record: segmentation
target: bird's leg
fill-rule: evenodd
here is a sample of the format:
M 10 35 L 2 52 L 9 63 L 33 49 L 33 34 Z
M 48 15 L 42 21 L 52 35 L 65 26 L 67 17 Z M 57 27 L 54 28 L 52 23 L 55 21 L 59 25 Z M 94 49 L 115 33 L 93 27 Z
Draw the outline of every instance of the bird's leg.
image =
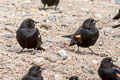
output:
M 94 53 L 93 50 L 88 47 L 88 49 L 92 52 L 90 53 Z
M 77 49 L 76 53 L 80 53 L 79 49 L 79 45 L 78 47 L 78 51 Z
M 46 4 L 44 4 L 43 10 L 45 10 Z
M 23 52 L 24 48 L 19 51 L 16 53 L 19 53 Z
M 34 55 L 38 53 L 37 48 L 35 49 L 34 50 L 32 53 Z
M 93 51 L 92 49 L 88 47 L 89 51 L 90 50 L 92 54 L 98 55 L 100 55 L 94 52 Z
M 78 52 L 79 50 L 79 45 L 78 47 Z
M 57 10 L 57 6 L 55 6 L 54 10 Z

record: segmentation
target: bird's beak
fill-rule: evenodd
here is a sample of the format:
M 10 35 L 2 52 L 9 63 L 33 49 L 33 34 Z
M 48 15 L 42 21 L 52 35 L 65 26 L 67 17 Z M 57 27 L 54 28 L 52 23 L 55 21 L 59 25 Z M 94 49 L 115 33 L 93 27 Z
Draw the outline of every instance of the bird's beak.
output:
M 39 71 L 40 70 L 41 71 L 46 69 L 44 67 L 40 67 Z
M 33 23 L 37 24 L 41 22 L 36 21 Z
M 94 20 L 93 22 L 94 24 L 100 21 L 98 20 Z
M 95 22 L 99 22 L 99 20 L 95 20 Z

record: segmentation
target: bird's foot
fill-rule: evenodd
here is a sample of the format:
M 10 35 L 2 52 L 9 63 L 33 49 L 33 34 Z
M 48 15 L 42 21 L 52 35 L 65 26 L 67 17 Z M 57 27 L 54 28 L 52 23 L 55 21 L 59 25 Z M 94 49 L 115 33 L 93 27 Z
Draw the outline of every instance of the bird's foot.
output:
M 24 49 L 20 49 L 22 50 L 15 52 L 18 53 L 22 53 Z
M 35 49 L 32 53 L 32 55 L 34 55 L 38 53 L 37 49 L 36 51 Z
M 99 54 L 95 52 L 89 52 L 89 54 L 94 54 L 99 56 Z
M 45 49 L 41 47 L 38 47 L 37 50 L 41 50 L 45 51 Z

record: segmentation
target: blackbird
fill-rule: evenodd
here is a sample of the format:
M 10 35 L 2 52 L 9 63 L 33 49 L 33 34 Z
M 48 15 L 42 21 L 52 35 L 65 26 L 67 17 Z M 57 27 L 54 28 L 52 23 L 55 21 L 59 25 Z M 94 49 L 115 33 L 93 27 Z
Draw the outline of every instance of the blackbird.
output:
M 29 69 L 29 70 L 27 74 L 21 79 L 24 80 L 44 80 L 42 75 L 41 74 L 42 70 L 43 70 L 45 69 L 39 66 L 35 66 L 37 65 L 33 66 Z
M 43 9 L 45 9 L 46 5 L 49 6 L 57 6 L 55 8 L 56 10 L 58 3 L 59 5 L 59 0 L 41 0 L 41 1 L 44 5 Z
M 79 52 L 79 47 L 89 48 L 92 53 L 94 53 L 89 47 L 94 45 L 96 42 L 99 36 L 99 32 L 95 25 L 97 21 L 92 18 L 90 18 L 86 19 L 83 23 L 82 26 L 78 28 L 78 29 L 75 33 L 71 35 L 66 35 L 61 37 L 66 37 L 71 39 L 70 45 L 69 46 L 77 45 L 78 46 L 78 50 Z
M 112 63 L 116 61 L 114 60 L 110 57 L 105 57 L 107 58 L 104 58 L 101 62 L 100 66 L 98 70 L 98 74 L 102 80 L 120 80 L 120 68 Z
M 39 22 L 35 22 L 35 21 L 31 19 L 27 19 L 23 21 L 16 33 L 16 38 L 21 47 L 24 48 L 19 52 L 22 52 L 25 48 L 29 49 L 34 48 L 34 52 L 33 50 L 32 54 L 36 54 L 37 52 L 37 50 L 45 50 L 45 49 L 41 47 L 42 41 L 39 30 L 36 28 L 35 29 L 35 24 Z
M 120 8 L 118 12 L 113 18 L 113 20 L 117 20 L 120 19 Z
M 80 80 L 78 76 L 72 76 L 68 79 L 71 80 Z

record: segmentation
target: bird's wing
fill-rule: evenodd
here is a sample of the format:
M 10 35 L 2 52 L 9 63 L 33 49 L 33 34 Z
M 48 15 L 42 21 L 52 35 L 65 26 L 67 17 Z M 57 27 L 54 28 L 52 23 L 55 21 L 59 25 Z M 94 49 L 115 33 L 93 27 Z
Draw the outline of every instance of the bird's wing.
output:
M 24 80 L 35 80 L 34 77 L 28 76 L 30 75 L 26 75 L 21 79 Z
M 21 29 L 16 33 L 19 35 L 25 37 L 23 38 L 28 38 L 34 35 L 36 32 L 37 31 L 36 28 L 32 29 L 23 28 L 25 29 Z
M 38 37 L 39 43 L 42 44 L 42 38 L 38 29 L 36 27 L 36 33 Z
M 76 32 L 75 34 L 76 37 L 79 37 L 80 36 L 82 39 L 87 39 L 90 38 L 94 40 L 94 35 L 96 39 L 96 35 L 99 35 L 99 33 L 97 29 L 94 29 L 94 30 L 82 29 L 82 28 L 80 28 Z M 77 35 L 77 36 L 76 35 Z
M 117 76 L 120 77 L 120 67 L 119 67 L 115 65 L 114 64 L 112 68 L 115 70 Z

